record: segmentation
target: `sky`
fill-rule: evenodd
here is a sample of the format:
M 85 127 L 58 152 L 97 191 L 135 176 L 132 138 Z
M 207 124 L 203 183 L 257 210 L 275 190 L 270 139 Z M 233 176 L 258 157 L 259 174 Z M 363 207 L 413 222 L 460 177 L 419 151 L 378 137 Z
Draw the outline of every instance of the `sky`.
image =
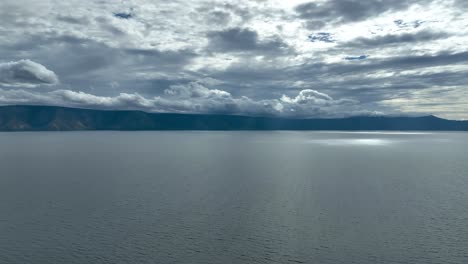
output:
M 78 0 L 0 0 L 0 105 L 24 104 L 51 105 L 97 109 L 126 109 L 160 112 L 226 114 L 304 118 L 328 118 L 361 115 L 433 115 L 450 119 L 468 119 L 468 0 L 323 0 L 310 1 L 295 0 L 167 1 L 147 0 L 120 1 Z

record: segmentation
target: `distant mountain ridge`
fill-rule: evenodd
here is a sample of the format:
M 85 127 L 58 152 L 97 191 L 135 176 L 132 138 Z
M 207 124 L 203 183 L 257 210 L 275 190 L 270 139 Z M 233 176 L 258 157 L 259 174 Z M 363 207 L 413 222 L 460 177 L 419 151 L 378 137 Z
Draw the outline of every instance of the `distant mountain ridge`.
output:
M 144 130 L 342 130 L 346 131 L 373 130 L 413 130 L 420 131 L 424 130 L 431 131 L 468 131 L 468 121 L 458 121 L 442 119 L 434 116 L 409 117 L 364 116 L 330 119 L 291 119 L 271 117 L 258 117 L 227 115 L 188 114 L 150 113 L 139 111 L 111 110 L 96 110 L 49 106 L 14 105 L 16 106 L 0 106 L 0 131 L 68 131 L 91 130 L 125 130 L 129 131 Z

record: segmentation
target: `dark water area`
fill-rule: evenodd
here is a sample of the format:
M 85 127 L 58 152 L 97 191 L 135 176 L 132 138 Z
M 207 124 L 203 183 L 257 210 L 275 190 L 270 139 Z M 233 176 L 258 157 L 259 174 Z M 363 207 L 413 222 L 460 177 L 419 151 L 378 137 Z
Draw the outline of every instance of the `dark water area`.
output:
M 64 133 L 41 132 L 37 133 L 0 133 L 0 264 L 45 263 L 49 264 L 114 263 L 370 263 L 468 263 L 468 133 L 304 132 L 70 132 Z

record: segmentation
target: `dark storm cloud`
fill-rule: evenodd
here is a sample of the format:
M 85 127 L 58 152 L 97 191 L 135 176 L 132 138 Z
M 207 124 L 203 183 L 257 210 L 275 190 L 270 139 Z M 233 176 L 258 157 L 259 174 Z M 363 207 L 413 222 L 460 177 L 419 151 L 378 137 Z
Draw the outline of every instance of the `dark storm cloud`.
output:
M 391 1 L 383 0 L 370 0 L 366 1 L 358 0 L 329 0 L 322 2 L 311 2 L 298 5 L 295 9 L 299 17 L 307 21 L 310 29 L 317 29 L 324 26 L 323 20 L 324 22 L 336 24 L 362 21 L 388 11 L 406 9 L 415 3 L 420 1 L 395 0 Z M 430 1 L 425 1 L 426 3 Z
M 231 28 L 226 30 L 220 31 L 215 31 L 208 33 L 209 43 L 208 49 L 217 52 L 247 52 L 251 51 L 264 52 L 281 52 L 281 50 L 287 48 L 287 45 L 279 39 L 259 40 L 259 36 L 257 32 L 253 30 L 245 28 Z
M 436 32 L 425 30 L 414 33 L 390 34 L 381 36 L 369 37 L 366 38 L 362 37 L 356 39 L 349 42 L 343 43 L 339 46 L 345 47 L 368 48 L 377 48 L 381 46 L 390 45 L 399 45 L 407 43 L 427 42 L 442 39 L 447 39 L 450 35 L 445 32 Z
M 13 86 L 34 87 L 40 85 L 54 85 L 58 83 L 58 78 L 54 72 L 48 69 L 42 65 L 38 63 L 34 62 L 30 60 L 20 60 L 18 61 L 8 62 L 4 63 L 0 63 L 0 86 Z

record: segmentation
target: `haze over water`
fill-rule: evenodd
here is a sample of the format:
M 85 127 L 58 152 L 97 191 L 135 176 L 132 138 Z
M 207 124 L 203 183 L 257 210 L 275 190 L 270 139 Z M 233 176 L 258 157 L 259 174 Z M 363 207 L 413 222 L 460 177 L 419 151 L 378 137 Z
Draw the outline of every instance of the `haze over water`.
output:
M 306 132 L 71 132 L 67 133 L 42 132 L 38 133 L 0 133 L 0 264 L 33 263 L 267 263 L 468 263 L 468 133 Z

